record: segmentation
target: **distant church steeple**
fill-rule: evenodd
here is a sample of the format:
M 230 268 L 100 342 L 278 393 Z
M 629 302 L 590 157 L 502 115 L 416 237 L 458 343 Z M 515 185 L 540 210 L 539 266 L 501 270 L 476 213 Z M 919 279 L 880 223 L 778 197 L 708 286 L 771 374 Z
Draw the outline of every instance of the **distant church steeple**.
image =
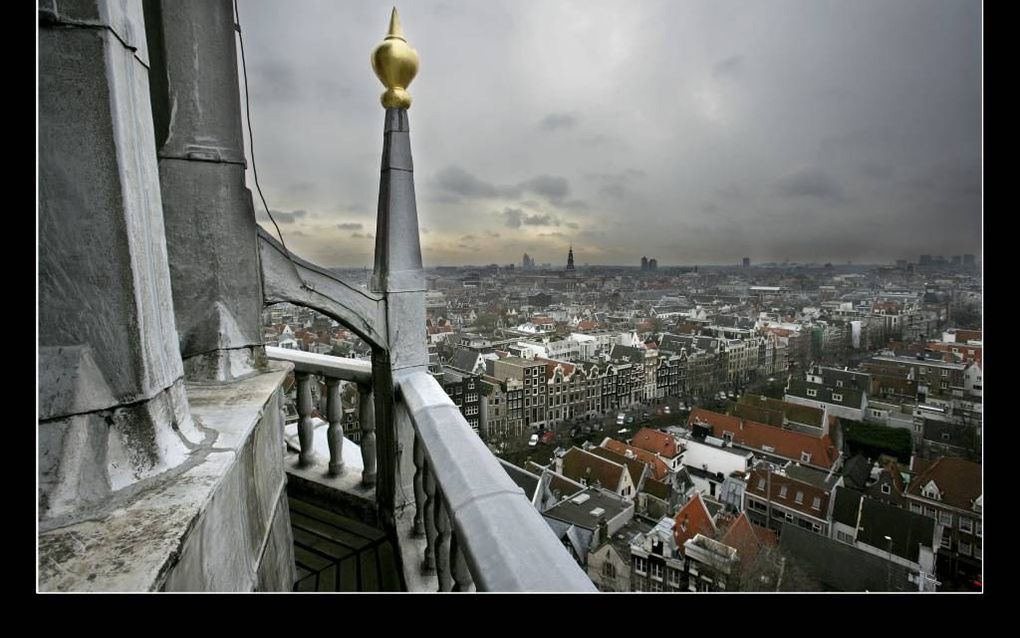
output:
M 568 251 L 568 256 L 566 270 L 569 271 L 575 271 L 574 263 L 574 259 L 572 249 L 572 244 Z

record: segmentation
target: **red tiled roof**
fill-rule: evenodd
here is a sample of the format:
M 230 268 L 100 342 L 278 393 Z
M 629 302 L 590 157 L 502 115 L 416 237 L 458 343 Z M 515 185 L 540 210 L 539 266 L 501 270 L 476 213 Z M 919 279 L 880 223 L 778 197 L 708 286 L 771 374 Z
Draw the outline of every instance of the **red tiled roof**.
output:
M 819 519 L 826 519 L 829 505 L 830 493 L 821 488 L 779 473 L 771 473 L 755 467 L 749 476 L 746 490 L 750 494 L 759 498 L 768 500 L 767 490 L 770 486 L 770 494 L 772 502 Z M 815 498 L 819 499 L 818 508 L 813 507 Z M 801 496 L 798 502 L 798 492 Z
M 635 486 L 639 485 L 647 464 L 636 458 L 630 458 L 624 455 L 603 447 L 598 447 L 594 448 L 590 448 L 588 452 L 627 467 L 632 482 Z
M 534 360 L 541 363 L 551 364 L 545 367 L 547 380 L 553 379 L 556 367 L 560 366 L 562 369 L 564 377 L 569 377 L 574 373 L 575 365 L 567 362 L 539 357 L 535 356 Z
M 696 407 L 689 416 L 688 425 L 692 427 L 695 422 L 701 422 L 711 426 L 714 437 L 723 438 L 724 433 L 731 433 L 733 444 L 752 449 L 765 451 L 764 446 L 772 447 L 771 453 L 808 465 L 829 469 L 835 461 L 836 451 L 831 438 L 827 435 L 818 438 L 811 435 L 787 430 L 757 422 L 720 414 Z M 801 461 L 802 452 L 810 453 L 810 461 Z
M 631 441 L 632 446 L 657 454 L 665 458 L 670 459 L 676 457 L 679 452 L 676 440 L 670 435 L 666 433 L 644 427 L 637 432 Z
M 598 323 L 594 321 L 590 320 L 583 320 L 578 323 L 577 329 L 582 330 L 593 330 L 598 327 Z
M 762 527 L 751 524 L 745 513 L 741 512 L 740 516 L 730 525 L 722 539 L 722 543 L 737 550 L 742 569 L 746 570 L 751 566 L 764 546 L 775 547 L 779 544 L 775 533 Z
M 626 456 L 628 452 L 632 453 L 636 459 L 650 466 L 652 470 L 652 477 L 657 480 L 662 480 L 668 475 L 668 467 L 665 462 L 653 453 L 646 450 L 640 449 L 614 439 L 608 438 L 602 442 L 601 447 L 620 455 Z
M 776 327 L 763 327 L 762 330 L 776 335 L 782 337 L 788 337 L 794 334 L 796 331 L 789 329 L 780 328 Z
M 678 548 L 683 552 L 683 543 L 700 533 L 705 536 L 711 536 L 716 529 L 715 525 L 700 494 L 696 493 L 693 498 L 678 511 L 674 518 L 674 537 Z
M 565 477 L 578 482 L 585 478 L 590 486 L 596 479 L 602 487 L 611 491 L 616 491 L 619 487 L 622 479 L 621 475 L 628 470 L 623 465 L 608 460 L 579 448 L 573 447 L 563 457 L 562 473 Z
M 953 457 L 940 457 L 916 476 L 908 488 L 907 494 L 921 497 L 921 491 L 930 481 L 934 481 L 941 495 L 941 502 L 965 510 L 972 510 L 974 502 L 982 493 L 981 465 L 965 459 Z

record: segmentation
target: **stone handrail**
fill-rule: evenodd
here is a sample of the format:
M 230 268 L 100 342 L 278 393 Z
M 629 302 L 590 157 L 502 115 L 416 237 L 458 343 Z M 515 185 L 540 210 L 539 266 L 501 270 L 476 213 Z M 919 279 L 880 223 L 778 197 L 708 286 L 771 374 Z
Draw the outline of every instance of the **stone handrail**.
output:
M 423 572 L 436 571 L 440 591 L 467 591 L 473 582 L 476 591 L 535 592 L 595 592 L 594 585 L 560 542 L 543 518 L 472 429 L 456 406 L 433 377 L 424 371 L 413 371 L 397 379 L 398 410 L 405 410 L 414 428 L 414 491 L 415 499 L 414 534 L 427 540 L 422 565 Z
M 293 363 L 297 386 L 298 434 L 300 449 L 299 461 L 304 467 L 314 463 L 311 382 L 312 376 L 323 376 L 327 387 L 327 439 L 330 452 L 329 473 L 335 477 L 344 472 L 342 456 L 343 434 L 340 380 L 357 383 L 359 392 L 359 419 L 362 435 L 360 444 L 363 464 L 362 482 L 366 485 L 375 485 L 377 462 L 376 455 L 374 405 L 372 391 L 372 367 L 370 362 L 283 348 L 267 346 L 265 350 L 268 358 Z

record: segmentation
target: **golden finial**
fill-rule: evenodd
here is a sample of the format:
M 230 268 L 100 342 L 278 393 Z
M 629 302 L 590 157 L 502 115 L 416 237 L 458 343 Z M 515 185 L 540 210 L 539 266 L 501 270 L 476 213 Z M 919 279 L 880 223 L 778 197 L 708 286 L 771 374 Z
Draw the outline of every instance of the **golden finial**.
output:
M 409 108 L 412 99 L 406 89 L 418 72 L 419 60 L 417 52 L 407 44 L 401 25 L 398 12 L 394 6 L 392 13 L 388 33 L 383 42 L 375 48 L 371 58 L 373 70 L 387 89 L 381 96 L 382 105 L 387 108 Z

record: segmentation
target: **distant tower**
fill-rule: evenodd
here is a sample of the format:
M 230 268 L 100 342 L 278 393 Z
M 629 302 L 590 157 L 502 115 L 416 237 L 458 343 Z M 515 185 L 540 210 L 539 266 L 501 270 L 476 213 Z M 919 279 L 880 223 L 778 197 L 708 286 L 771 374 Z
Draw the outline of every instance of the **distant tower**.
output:
M 530 270 L 532 266 L 531 260 L 528 254 L 524 253 L 522 260 L 522 270 Z
M 641 259 L 641 270 L 644 271 L 648 269 L 648 259 L 645 255 Z
M 653 258 L 648 260 L 648 270 L 652 271 L 656 271 L 658 263 L 657 264 L 657 259 Z
M 568 256 L 566 268 L 567 271 L 575 271 L 574 262 L 574 258 L 572 250 L 572 244 L 568 251 Z
M 750 261 L 749 257 L 743 257 L 742 262 L 742 267 L 747 269 L 750 265 Z

